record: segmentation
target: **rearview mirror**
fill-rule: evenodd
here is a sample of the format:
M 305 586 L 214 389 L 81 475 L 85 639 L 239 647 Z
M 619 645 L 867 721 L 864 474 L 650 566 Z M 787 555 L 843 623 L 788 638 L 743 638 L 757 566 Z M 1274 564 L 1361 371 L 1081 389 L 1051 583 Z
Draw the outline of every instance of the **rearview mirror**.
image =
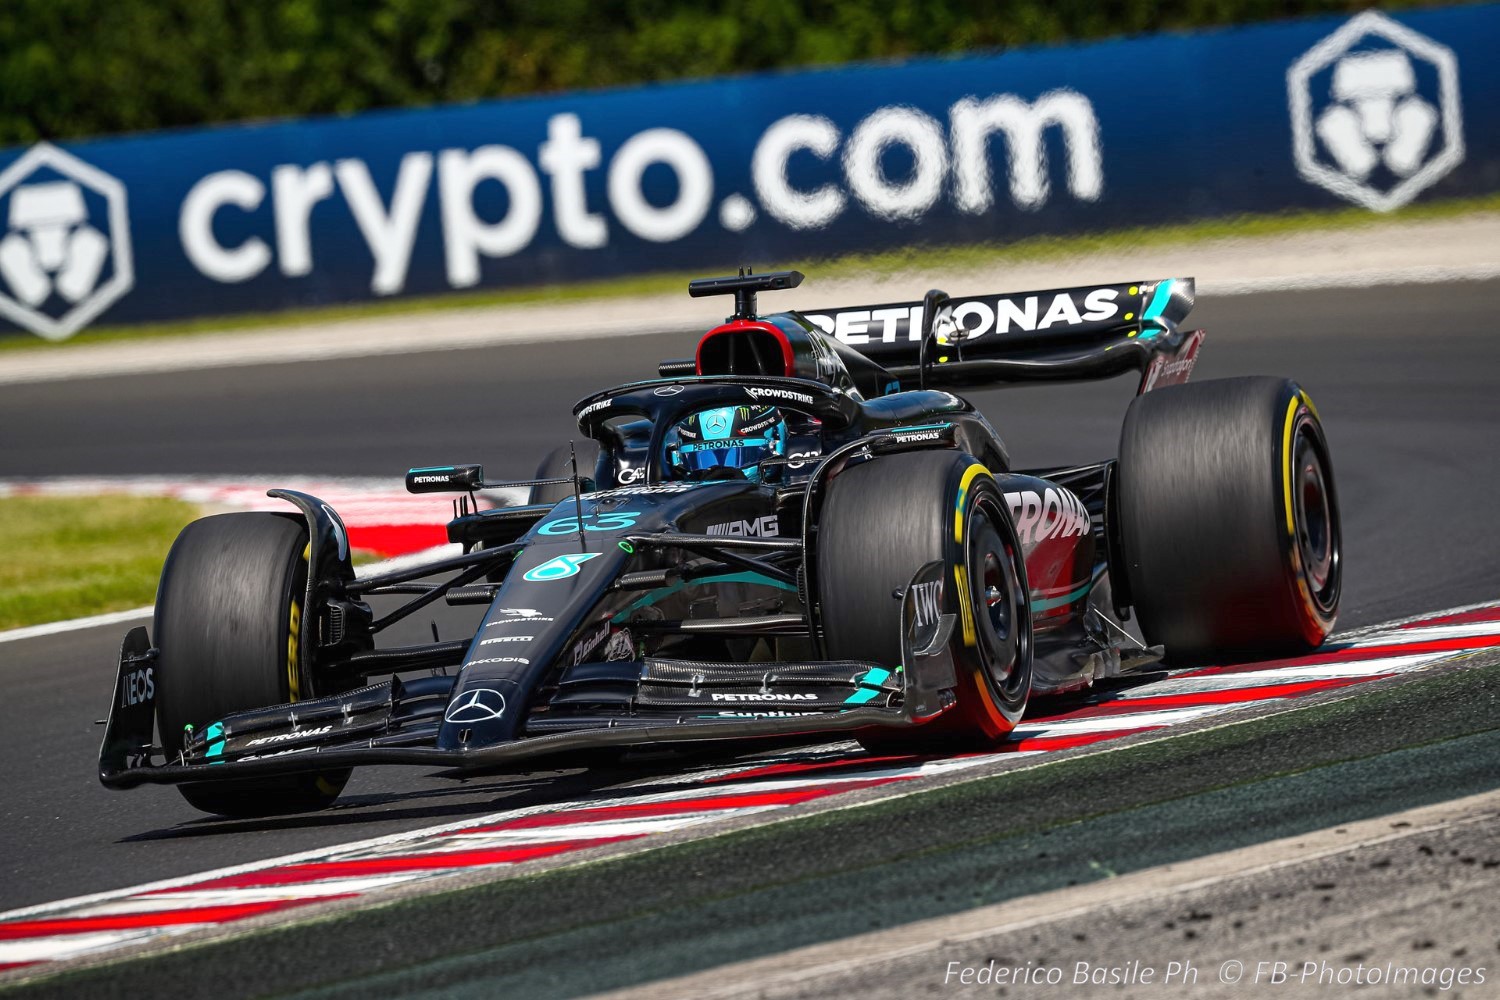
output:
M 483 467 L 477 464 L 457 466 L 414 468 L 407 472 L 405 480 L 407 491 L 415 494 L 449 492 L 474 492 L 481 488 L 484 480 Z
M 942 362 L 949 358 L 936 354 L 939 348 L 956 342 L 961 338 L 956 335 L 952 304 L 948 294 L 936 288 L 927 292 L 923 299 L 921 334 L 918 353 L 919 387 L 924 389 L 928 367 L 935 361 Z

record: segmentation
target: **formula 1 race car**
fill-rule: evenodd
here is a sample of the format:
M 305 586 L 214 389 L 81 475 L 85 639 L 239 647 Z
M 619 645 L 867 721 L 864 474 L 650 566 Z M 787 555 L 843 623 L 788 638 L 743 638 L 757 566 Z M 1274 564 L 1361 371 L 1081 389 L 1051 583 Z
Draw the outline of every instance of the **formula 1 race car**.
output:
M 523 767 L 550 755 L 691 743 L 755 745 L 851 736 L 878 751 L 924 752 L 995 745 L 1019 722 L 1031 696 L 1077 689 L 1137 665 L 1305 650 L 1319 645 L 1333 625 L 1341 587 L 1339 518 L 1327 444 L 1311 399 L 1291 380 L 1257 376 L 1187 384 L 1204 334 L 1179 328 L 1194 300 L 1191 278 L 1028 293 L 952 298 L 934 290 L 921 301 L 757 316 L 756 294 L 799 285 L 795 271 L 692 281 L 691 296 L 733 295 L 734 315 L 701 337 L 693 358 L 661 362 L 658 375 L 586 397 L 573 410 L 586 447 L 562 446 L 524 483 L 487 483 L 479 465 L 411 469 L 408 490 L 457 494 L 447 536 L 464 551 L 417 566 L 356 577 L 342 520 L 317 497 L 276 489 L 295 511 L 221 514 L 188 525 L 163 566 L 151 641 L 143 626 L 126 635 L 99 765 L 110 788 L 170 782 L 204 812 L 251 815 L 319 808 L 335 800 L 355 764 L 436 765 L 449 777 Z M 1117 458 L 1079 467 L 1013 470 L 996 430 L 953 388 L 1096 378 L 1139 372 Z M 376 647 L 379 632 L 436 601 L 485 607 L 481 624 L 461 640 Z M 475 495 L 497 486 L 526 487 L 530 503 L 480 510 Z M 409 601 L 377 616 L 392 594 Z M 1125 628 L 1133 613 L 1144 645 Z

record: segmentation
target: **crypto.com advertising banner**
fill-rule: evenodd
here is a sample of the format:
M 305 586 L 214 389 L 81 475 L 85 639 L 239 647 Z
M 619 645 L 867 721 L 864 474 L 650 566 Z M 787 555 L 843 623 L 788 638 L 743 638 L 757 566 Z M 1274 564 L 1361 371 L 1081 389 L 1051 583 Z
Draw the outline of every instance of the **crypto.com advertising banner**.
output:
M 907 245 L 1008 241 L 1019 237 L 1347 203 L 1385 211 L 1417 198 L 1468 195 L 1500 189 L 1500 7 L 1493 5 L 1319 19 L 981 56 L 786 73 L 326 119 L 222 127 L 4 151 L 0 160 L 0 318 L 17 328 L 59 340 L 94 322 L 124 323 L 665 270 L 709 272 Z

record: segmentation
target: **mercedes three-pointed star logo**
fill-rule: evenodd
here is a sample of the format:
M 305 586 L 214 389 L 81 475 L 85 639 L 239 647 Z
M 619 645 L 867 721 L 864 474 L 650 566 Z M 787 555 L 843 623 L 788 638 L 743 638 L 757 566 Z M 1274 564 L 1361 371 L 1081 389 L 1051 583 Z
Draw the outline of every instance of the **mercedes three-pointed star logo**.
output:
M 461 694 L 448 708 L 444 718 L 446 722 L 460 724 L 471 724 L 501 719 L 507 703 L 501 693 L 492 689 L 472 689 Z

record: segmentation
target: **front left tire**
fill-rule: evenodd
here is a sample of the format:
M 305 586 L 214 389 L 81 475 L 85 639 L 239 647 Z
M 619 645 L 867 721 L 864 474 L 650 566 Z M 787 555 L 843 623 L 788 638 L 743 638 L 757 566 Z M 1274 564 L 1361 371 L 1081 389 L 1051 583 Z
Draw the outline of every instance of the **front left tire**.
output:
M 1031 617 L 1024 556 L 1001 491 L 988 471 L 971 456 L 945 450 L 894 454 L 850 467 L 832 479 L 819 519 L 817 539 L 817 582 L 826 655 L 830 658 L 872 661 L 895 670 L 902 662 L 900 595 L 918 569 L 935 559 L 944 562 L 943 611 L 957 616 L 949 647 L 957 673 L 956 704 L 932 722 L 907 729 L 870 730 L 859 737 L 865 747 L 882 752 L 918 752 L 993 747 L 1020 722 L 1030 696 L 1032 669 Z
M 154 630 L 157 649 L 157 718 L 162 744 L 171 759 L 185 744 L 188 725 L 200 732 L 229 713 L 293 702 L 313 695 L 300 669 L 299 636 L 307 578 L 308 532 L 301 519 L 267 512 L 238 512 L 207 517 L 190 523 L 175 540 L 164 566 L 155 609 Z M 317 810 L 333 803 L 349 778 L 349 768 L 328 772 L 193 783 L 177 786 L 186 801 L 201 811 L 235 818 Z

